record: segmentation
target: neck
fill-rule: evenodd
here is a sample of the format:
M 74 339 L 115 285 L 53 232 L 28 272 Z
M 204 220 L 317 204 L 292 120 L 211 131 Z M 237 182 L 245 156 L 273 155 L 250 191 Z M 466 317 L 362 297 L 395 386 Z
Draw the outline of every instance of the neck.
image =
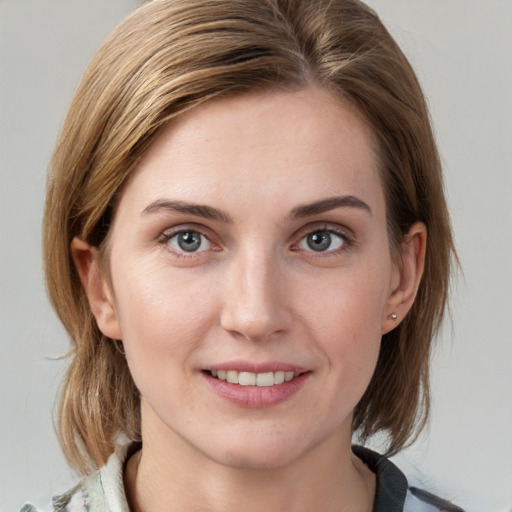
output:
M 375 493 L 375 475 L 351 452 L 350 441 L 339 436 L 331 438 L 293 462 L 279 468 L 251 469 L 227 467 L 199 454 L 184 441 L 179 439 L 184 446 L 168 446 L 154 442 L 151 436 L 145 436 L 142 450 L 134 454 L 128 462 L 125 473 L 125 484 L 128 501 L 133 512 L 168 512 L 172 511 L 233 512 L 242 509 L 246 512 L 276 511 L 303 512 L 318 510 L 329 512 L 371 512 Z

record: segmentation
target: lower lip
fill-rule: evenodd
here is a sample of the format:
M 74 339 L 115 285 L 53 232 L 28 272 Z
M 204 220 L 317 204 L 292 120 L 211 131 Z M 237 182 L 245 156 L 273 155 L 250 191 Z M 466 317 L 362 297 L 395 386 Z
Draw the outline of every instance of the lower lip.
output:
M 307 381 L 311 374 L 310 371 L 281 384 L 267 387 L 251 386 L 245 386 L 234 384 L 212 377 L 209 373 L 203 372 L 203 376 L 208 384 L 215 393 L 225 399 L 239 406 L 250 408 L 263 408 L 273 406 L 285 401 L 297 393 Z

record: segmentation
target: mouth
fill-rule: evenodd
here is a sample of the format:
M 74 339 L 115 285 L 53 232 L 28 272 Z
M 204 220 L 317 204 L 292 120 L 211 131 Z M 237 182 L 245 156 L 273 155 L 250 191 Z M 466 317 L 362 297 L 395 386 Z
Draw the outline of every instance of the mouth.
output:
M 242 386 L 271 387 L 280 385 L 286 382 L 289 382 L 307 372 L 281 371 L 258 373 L 244 371 L 230 370 L 205 370 L 206 374 L 212 377 L 225 382 Z

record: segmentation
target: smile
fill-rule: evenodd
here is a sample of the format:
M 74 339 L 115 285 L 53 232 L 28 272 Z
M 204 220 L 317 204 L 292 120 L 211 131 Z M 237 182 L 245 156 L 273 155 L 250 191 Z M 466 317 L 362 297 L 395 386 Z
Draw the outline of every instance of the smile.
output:
M 211 376 L 223 381 L 233 384 L 237 384 L 241 386 L 248 386 L 269 387 L 282 384 L 290 381 L 301 374 L 300 372 L 286 371 L 282 371 L 258 373 L 232 370 L 211 370 L 209 372 Z

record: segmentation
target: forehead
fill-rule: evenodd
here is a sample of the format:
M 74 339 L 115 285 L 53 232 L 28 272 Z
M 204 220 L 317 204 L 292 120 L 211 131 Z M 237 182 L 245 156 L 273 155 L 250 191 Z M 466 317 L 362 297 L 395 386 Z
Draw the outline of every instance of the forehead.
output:
M 130 188 L 148 201 L 157 199 L 162 194 L 185 195 L 187 200 L 201 201 L 208 196 L 229 202 L 226 193 L 260 198 L 262 202 L 278 194 L 284 194 L 297 202 L 311 201 L 312 195 L 325 196 L 348 194 L 369 195 L 377 184 L 381 189 L 377 161 L 375 139 L 371 130 L 359 114 L 347 103 L 321 88 L 310 87 L 294 92 L 265 91 L 209 101 L 179 116 L 160 131 L 141 160 L 131 180 Z

